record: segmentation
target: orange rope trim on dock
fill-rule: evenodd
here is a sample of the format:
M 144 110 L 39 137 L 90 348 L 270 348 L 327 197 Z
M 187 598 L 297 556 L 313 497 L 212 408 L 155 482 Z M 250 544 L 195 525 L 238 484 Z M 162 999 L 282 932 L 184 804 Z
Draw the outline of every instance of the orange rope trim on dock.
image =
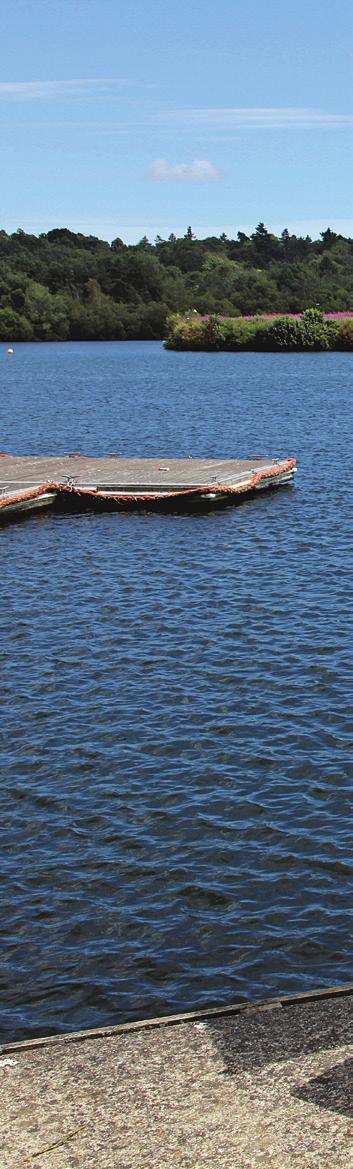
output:
M 60 487 L 56 484 L 52 482 L 44 482 L 44 483 L 9 496 L 0 496 L 0 509 L 13 504 L 24 502 L 28 500 L 34 499 L 39 496 L 50 490 L 59 491 Z
M 262 471 L 254 472 L 250 484 L 241 484 L 238 486 L 234 486 L 230 488 L 231 493 L 244 491 L 256 486 L 256 484 L 262 480 L 271 479 L 294 469 L 296 465 L 296 458 L 290 458 L 282 464 L 274 469 L 270 469 Z
M 126 502 L 130 500 L 136 502 L 145 502 L 205 494 L 236 494 L 249 491 L 256 487 L 257 483 L 263 480 L 275 478 L 294 469 L 296 462 L 296 458 L 290 458 L 278 466 L 266 470 L 254 472 L 244 483 L 230 485 L 226 484 L 208 484 L 191 488 L 182 488 L 171 491 L 150 492 L 146 494 L 129 492 L 128 485 L 123 494 L 112 491 L 95 490 L 94 487 L 80 487 L 73 484 L 64 484 L 56 487 L 57 490 L 97 499 Z

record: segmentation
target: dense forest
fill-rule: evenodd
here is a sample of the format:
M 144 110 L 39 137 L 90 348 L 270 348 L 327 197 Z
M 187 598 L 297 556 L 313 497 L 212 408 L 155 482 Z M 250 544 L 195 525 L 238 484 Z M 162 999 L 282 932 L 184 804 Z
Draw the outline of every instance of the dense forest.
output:
M 181 239 L 172 234 L 166 240 L 158 236 L 152 244 L 145 236 L 137 245 L 127 245 L 118 237 L 110 243 L 63 228 L 54 229 L 37 237 L 19 229 L 12 235 L 0 230 L 0 341 L 41 340 L 157 339 L 164 336 L 167 317 L 176 313 L 219 314 L 234 317 L 265 313 L 297 313 L 315 305 L 325 312 L 353 309 L 353 242 L 327 228 L 317 241 L 292 235 L 285 229 L 279 237 L 271 234 L 261 222 L 250 237 L 239 231 L 234 240 L 224 235 L 197 240 L 190 227 Z

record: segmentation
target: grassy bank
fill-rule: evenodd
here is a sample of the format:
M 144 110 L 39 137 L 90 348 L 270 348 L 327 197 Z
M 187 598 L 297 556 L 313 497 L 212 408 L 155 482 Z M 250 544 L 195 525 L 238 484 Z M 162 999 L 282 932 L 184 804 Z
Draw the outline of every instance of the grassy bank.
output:
M 331 350 L 353 351 L 353 317 L 337 320 L 327 319 L 319 309 L 308 308 L 299 316 L 279 316 L 269 319 L 259 316 L 250 320 L 238 317 L 229 318 L 216 315 L 201 317 L 196 314 L 175 314 L 168 319 L 165 345 L 169 349 L 203 351 L 215 351 L 219 350 L 232 351 L 327 351 Z

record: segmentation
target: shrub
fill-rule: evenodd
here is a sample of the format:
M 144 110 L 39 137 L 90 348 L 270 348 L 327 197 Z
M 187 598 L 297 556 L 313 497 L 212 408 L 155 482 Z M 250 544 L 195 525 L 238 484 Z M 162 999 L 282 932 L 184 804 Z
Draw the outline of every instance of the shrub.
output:
M 223 348 L 232 351 L 244 350 L 253 348 L 258 330 L 257 322 L 251 322 L 241 318 L 235 318 L 231 319 L 227 319 L 222 322 L 223 344 Z
M 180 349 L 203 350 L 207 348 L 205 332 L 205 320 L 196 316 L 174 314 L 168 318 L 166 328 L 166 348 Z
M 291 317 L 278 317 L 268 325 L 264 339 L 265 348 L 277 350 L 291 350 L 301 348 L 301 320 Z
M 193 314 L 182 315 L 178 314 L 169 318 L 166 344 L 168 348 L 197 350 L 260 351 L 283 351 L 328 350 L 336 348 L 353 348 L 353 320 L 341 322 L 326 321 L 323 314 L 317 309 L 313 308 L 305 310 L 301 317 L 287 316 L 278 316 L 270 320 L 260 317 L 249 319 L 238 317 L 225 318 L 212 314 L 204 318 Z
M 305 310 L 300 321 L 300 334 L 301 346 L 303 349 L 326 350 L 330 349 L 330 331 L 321 311 L 314 308 L 310 308 Z
M 336 341 L 337 347 L 346 350 L 353 350 L 353 319 L 347 319 L 340 322 L 336 331 Z

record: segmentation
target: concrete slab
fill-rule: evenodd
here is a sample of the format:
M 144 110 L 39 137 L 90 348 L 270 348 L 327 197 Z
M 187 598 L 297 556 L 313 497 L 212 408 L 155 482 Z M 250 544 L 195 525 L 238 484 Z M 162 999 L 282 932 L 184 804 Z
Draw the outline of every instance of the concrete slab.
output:
M 0 1086 L 2 1154 L 1 1169 L 118 1169 L 270 1169 L 351 1169 L 353 1165 L 353 990 L 312 999 L 284 1000 L 256 1008 L 206 1014 L 153 1025 L 136 1024 L 102 1033 L 60 1037 L 27 1044 L 7 1045 L 0 1054 Z

